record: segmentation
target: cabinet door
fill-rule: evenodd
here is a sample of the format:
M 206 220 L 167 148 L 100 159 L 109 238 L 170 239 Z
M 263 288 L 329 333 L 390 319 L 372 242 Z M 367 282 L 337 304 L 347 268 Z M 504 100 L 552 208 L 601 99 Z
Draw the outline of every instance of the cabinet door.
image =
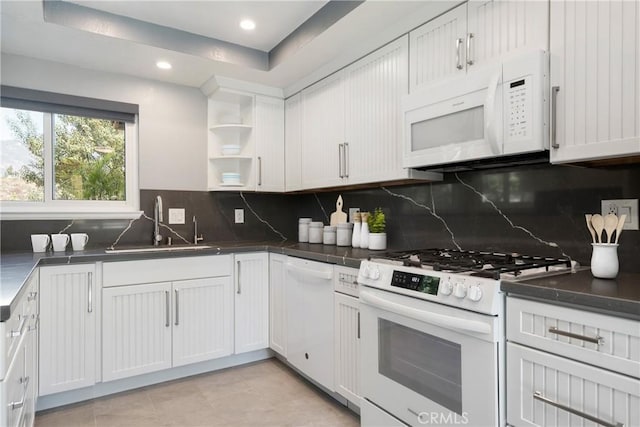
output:
M 96 320 L 97 312 L 95 301 L 96 288 L 94 277 L 95 266 L 92 264 L 49 267 L 40 267 L 40 304 L 39 367 L 39 396 L 91 386 L 95 383 L 95 364 L 97 324 Z
M 407 93 L 407 72 L 408 44 L 407 37 L 402 37 L 352 65 L 345 70 L 345 105 L 346 157 L 345 161 L 348 184 L 356 184 L 390 180 L 407 177 L 407 170 L 402 168 L 402 96 Z
M 268 253 L 252 253 L 235 255 L 235 353 L 237 354 L 269 347 L 269 288 Z
M 360 345 L 360 322 L 359 299 L 336 292 L 334 295 L 335 307 L 335 339 L 334 343 L 335 349 L 335 391 L 355 404 L 359 404 L 360 398 L 359 392 L 360 388 L 359 371 Z
M 548 2 L 544 1 L 481 0 L 470 0 L 467 5 L 467 33 L 465 41 L 465 59 L 467 70 L 471 71 L 475 68 L 499 60 L 509 53 L 518 50 L 531 49 L 548 50 Z
M 173 282 L 173 367 L 225 356 L 233 353 L 232 329 L 233 321 L 233 300 L 231 278 L 227 277 L 199 279 Z
M 269 254 L 270 261 L 269 272 L 269 315 L 270 319 L 269 323 L 270 327 L 269 333 L 270 343 L 270 348 L 284 357 L 287 358 L 286 338 L 287 330 L 285 305 L 286 301 L 285 276 L 285 266 L 287 258 L 285 255 L 273 254 Z
M 171 368 L 171 282 L 103 288 L 103 380 L 108 381 L 160 370 Z
M 256 160 L 256 191 L 275 192 L 283 192 L 285 188 L 284 119 L 284 101 L 281 99 L 263 96 L 256 96 L 255 103 L 255 118 Z
M 593 417 L 609 425 L 616 425 L 635 426 L 640 425 L 640 381 L 636 379 L 568 359 L 535 350 L 508 342 L 507 350 L 507 423 L 516 426 L 560 426 L 597 425 L 589 422 L 587 417 Z
M 467 20 L 467 4 L 462 4 L 454 9 L 430 21 L 409 33 L 410 41 L 410 93 L 430 84 L 465 72 L 465 51 Z
M 343 183 L 342 161 L 341 146 L 344 142 L 344 92 L 342 78 L 342 73 L 339 72 L 302 91 L 302 148 L 301 152 L 302 178 L 302 186 L 306 189 L 335 186 Z
M 37 331 L 39 323 L 39 319 L 37 313 L 33 313 L 30 319 L 25 340 L 24 354 L 25 360 L 25 392 L 23 420 L 24 427 L 30 427 L 34 425 L 36 404 L 38 389 L 38 349 L 37 345 L 38 341 L 38 336 Z
M 640 39 L 638 35 L 638 23 L 640 19 L 640 4 L 636 1 L 581 2 L 552 0 L 550 8 L 550 41 L 551 85 L 559 88 L 554 114 L 556 122 L 555 138 L 552 130 L 551 141 L 551 160 L 555 163 L 592 160 L 640 154 L 640 69 L 637 64 L 640 57 Z
M 301 100 L 301 94 L 299 93 L 285 100 L 285 187 L 286 191 L 296 191 L 302 189 L 302 174 L 301 161 L 302 157 L 301 153 L 302 139 L 302 118 L 301 113 L 302 109 Z

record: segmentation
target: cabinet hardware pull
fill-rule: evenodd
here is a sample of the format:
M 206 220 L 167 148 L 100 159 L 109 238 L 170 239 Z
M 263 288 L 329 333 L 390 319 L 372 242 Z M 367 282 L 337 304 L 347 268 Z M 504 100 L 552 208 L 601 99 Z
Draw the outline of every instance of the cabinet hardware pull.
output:
M 179 324 L 179 290 L 177 289 L 174 290 L 175 294 L 175 325 L 178 326 Z
M 38 292 L 36 291 L 32 292 L 30 292 L 27 298 L 27 301 L 31 301 L 35 300 Z
M 237 294 L 241 294 L 241 261 L 237 261 Z
M 22 331 L 23 329 L 28 316 L 22 315 L 18 315 L 21 320 L 19 326 L 17 330 L 11 330 L 10 335 L 11 338 L 19 337 L 22 335 Z
M 474 33 L 468 33 L 467 35 L 466 50 L 466 62 L 469 66 L 474 64 L 474 60 L 472 59 L 471 52 L 471 41 L 474 37 Z
M 560 90 L 560 86 L 553 86 L 551 94 L 551 147 L 556 149 L 560 147 L 558 143 L 556 134 L 557 132 L 557 95 Z
M 346 141 L 343 145 L 343 150 L 344 156 L 343 154 L 344 173 L 344 177 L 347 178 L 349 177 L 349 145 Z
M 566 411 L 573 414 L 581 417 L 598 424 L 602 425 L 606 427 L 624 427 L 623 423 L 616 422 L 612 423 L 602 420 L 593 416 L 577 410 L 570 407 L 554 401 L 543 396 L 541 392 L 535 391 L 533 395 L 534 399 L 541 401 L 555 407 Z
M 88 313 L 92 313 L 93 309 L 92 294 L 92 272 L 89 272 L 88 275 Z
M 19 409 L 23 407 L 25 402 L 26 393 L 30 378 L 29 376 L 26 377 L 20 377 L 19 379 L 19 383 L 24 385 L 23 386 L 23 390 L 24 390 L 23 396 L 21 400 L 17 402 L 10 402 L 8 405 L 12 410 Z
M 460 49 L 463 42 L 463 38 L 457 38 L 456 41 L 456 67 L 458 70 L 462 70 L 463 66 L 461 62 L 461 49 Z
M 165 327 L 169 327 L 170 325 L 169 316 L 170 318 L 170 295 L 169 291 L 165 291 Z
M 261 186 L 262 184 L 262 160 L 260 156 L 258 156 L 258 186 Z
M 553 326 L 548 328 L 548 332 L 559 335 L 577 339 L 600 345 L 604 344 L 604 338 L 599 336 L 594 337 L 590 337 L 573 333 L 571 332 L 560 330 Z
M 338 149 L 339 159 L 338 157 L 339 163 L 339 178 L 344 178 L 343 169 L 343 144 L 338 144 Z
M 360 339 L 361 337 L 360 331 L 361 329 L 360 324 L 361 326 L 360 319 L 360 312 L 358 312 L 357 315 L 357 339 Z

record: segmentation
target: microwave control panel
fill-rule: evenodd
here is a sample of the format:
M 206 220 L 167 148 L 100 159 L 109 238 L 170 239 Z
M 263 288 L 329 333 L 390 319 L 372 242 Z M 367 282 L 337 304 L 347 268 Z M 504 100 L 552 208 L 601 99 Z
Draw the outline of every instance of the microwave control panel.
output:
M 508 81 L 503 87 L 505 95 L 505 103 L 508 112 L 507 119 L 507 139 L 514 141 L 528 140 L 532 138 L 532 127 L 533 119 L 532 115 L 533 111 L 532 100 L 533 94 L 532 88 L 533 84 L 531 75 Z

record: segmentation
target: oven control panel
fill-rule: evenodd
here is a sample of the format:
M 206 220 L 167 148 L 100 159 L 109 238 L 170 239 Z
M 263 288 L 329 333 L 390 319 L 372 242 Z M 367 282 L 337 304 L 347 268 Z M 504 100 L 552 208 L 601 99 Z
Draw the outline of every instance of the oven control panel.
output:
M 440 277 L 435 276 L 411 273 L 402 271 L 394 270 L 391 279 L 391 286 L 393 286 L 433 295 L 437 295 L 440 281 Z

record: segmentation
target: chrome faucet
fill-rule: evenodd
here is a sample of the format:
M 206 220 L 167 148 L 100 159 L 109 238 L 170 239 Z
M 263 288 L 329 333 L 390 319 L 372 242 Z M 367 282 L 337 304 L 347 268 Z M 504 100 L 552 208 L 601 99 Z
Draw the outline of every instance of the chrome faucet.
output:
M 201 241 L 204 239 L 202 235 L 198 236 L 198 228 L 196 216 L 193 216 L 194 232 L 194 244 L 197 245 L 199 241 Z
M 153 242 L 154 246 L 159 246 L 162 241 L 163 237 L 160 233 L 160 224 L 163 220 L 163 215 L 162 198 L 158 195 L 156 198 L 154 208 L 154 229 Z

